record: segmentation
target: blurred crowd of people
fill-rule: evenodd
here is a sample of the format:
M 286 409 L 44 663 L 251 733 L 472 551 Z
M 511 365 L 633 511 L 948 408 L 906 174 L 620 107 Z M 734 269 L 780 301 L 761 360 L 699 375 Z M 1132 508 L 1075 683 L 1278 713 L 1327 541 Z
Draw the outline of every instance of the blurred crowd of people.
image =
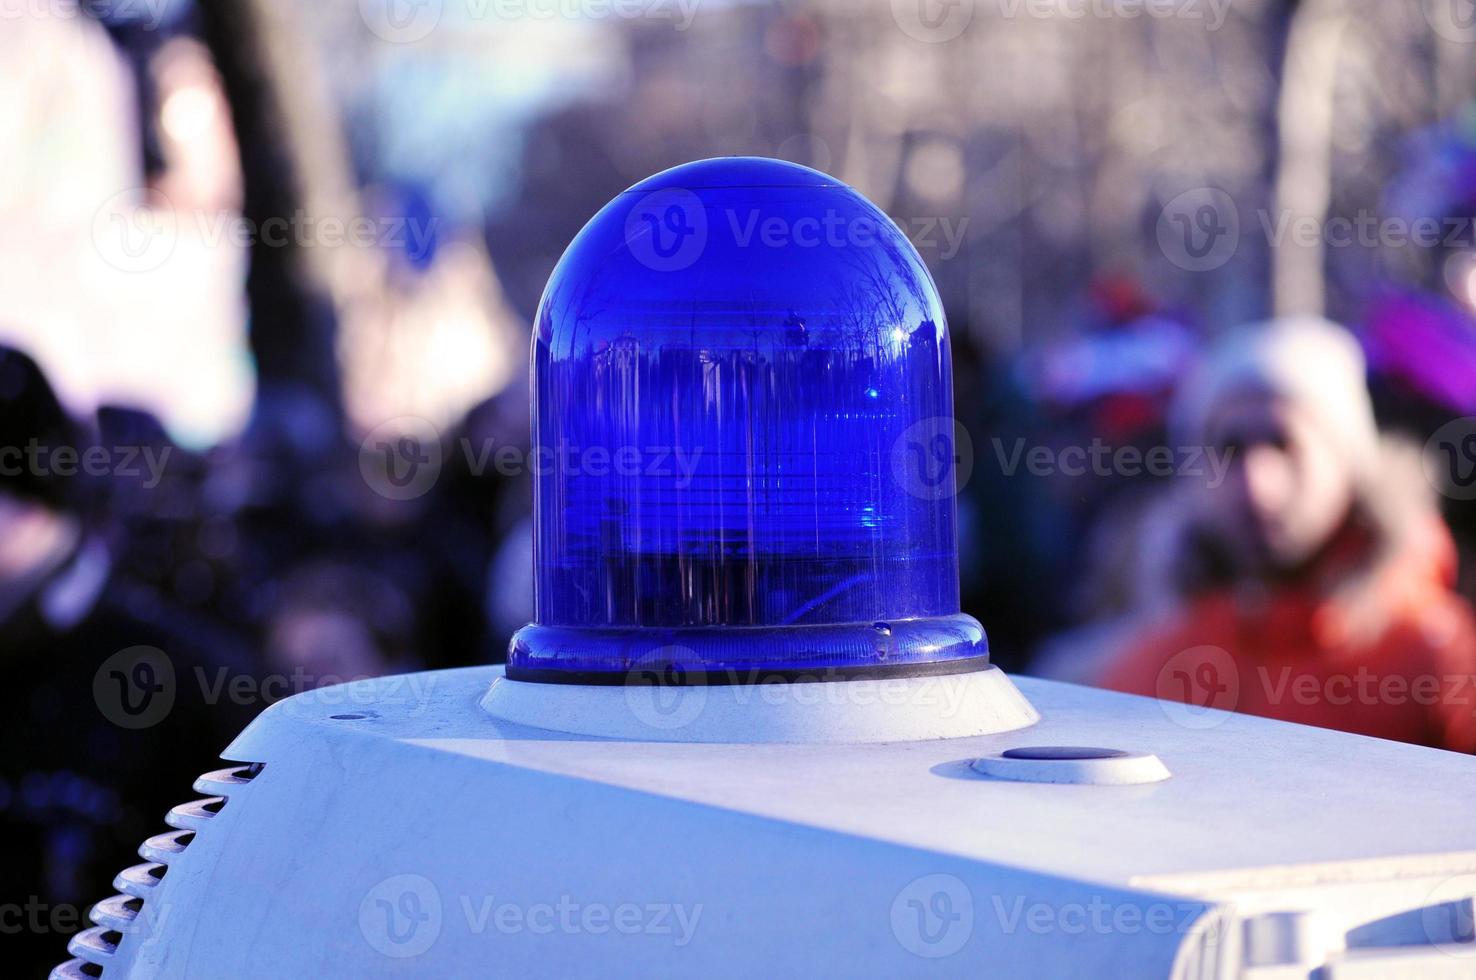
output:
M 510 631 L 529 617 L 527 547 L 510 529 L 528 508 L 528 487 L 518 479 L 470 471 L 451 454 L 430 493 L 392 507 L 361 474 L 359 448 L 340 433 L 315 433 L 309 404 L 258 405 L 257 423 L 238 439 L 199 453 L 175 443 L 147 411 L 108 405 L 81 419 L 63 407 L 34 359 L 12 348 L 0 348 L 0 643 L 8 672 L 0 717 L 8 751 L 0 762 L 0 823 L 12 896 L 44 895 L 48 908 L 86 909 L 146 837 L 160 831 L 164 810 L 188 797 L 190 785 L 252 717 L 272 702 L 306 689 L 399 671 L 497 661 Z M 493 401 L 473 412 L 452 438 L 488 439 L 487 428 L 500 426 L 501 405 Z M 33 949 L 16 955 L 57 958 L 58 940 L 44 928 L 6 937 Z M 489 569 L 501 559 L 515 596 L 491 598 Z M 509 536 L 522 561 L 500 557 L 502 538 Z
M 1197 447 L 1223 463 L 1134 498 L 1137 509 L 1107 575 L 1126 576 L 1124 610 L 1091 626 L 1089 637 L 1072 632 L 1055 639 L 1042 667 L 1097 686 L 1461 751 L 1476 752 L 1476 618 L 1456 587 L 1457 552 L 1438 507 L 1440 485 L 1427 477 L 1423 446 L 1379 433 L 1366 380 L 1365 358 L 1355 337 L 1344 328 L 1318 318 L 1292 318 L 1240 328 L 1220 338 L 1177 387 L 1166 420 L 1171 446 Z

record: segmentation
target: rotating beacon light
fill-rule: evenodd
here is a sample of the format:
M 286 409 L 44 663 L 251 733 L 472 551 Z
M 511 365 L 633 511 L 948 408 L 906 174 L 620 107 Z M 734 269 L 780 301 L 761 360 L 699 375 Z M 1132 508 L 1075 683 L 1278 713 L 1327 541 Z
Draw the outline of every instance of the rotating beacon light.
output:
M 959 611 L 952 376 L 946 323 L 937 291 L 920 257 L 901 231 L 875 206 L 835 178 L 795 164 L 759 158 L 724 158 L 678 166 L 637 184 L 605 206 L 573 240 L 550 278 L 537 315 L 532 347 L 536 619 L 511 639 L 507 669 L 509 680 L 616 684 L 654 671 L 666 682 L 730 683 L 966 672 L 989 666 L 986 636 L 977 620 Z
M 602 210 L 571 246 L 547 288 L 535 336 L 537 621 L 515 635 L 508 664 L 428 672 L 308 691 L 269 706 L 222 754 L 239 765 L 200 777 L 201 799 L 177 806 L 100 903 L 51 978 L 384 977 L 568 976 L 765 975 L 1242 978 L 1467 975 L 1472 958 L 1474 760 L 1468 756 L 1032 678 L 1013 682 L 989 663 L 980 625 L 958 612 L 948 346 L 938 298 L 916 254 L 893 226 L 853 191 L 814 171 L 773 161 L 737 159 L 691 164 L 643 182 Z M 516 829 L 499 837 L 483 814 L 514 814 Z

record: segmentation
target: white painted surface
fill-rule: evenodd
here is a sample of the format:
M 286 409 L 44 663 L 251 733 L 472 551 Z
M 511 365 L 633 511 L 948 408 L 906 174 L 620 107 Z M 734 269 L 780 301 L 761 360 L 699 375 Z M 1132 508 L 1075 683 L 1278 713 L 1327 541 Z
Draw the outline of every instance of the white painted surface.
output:
M 1275 975 L 1305 976 L 1314 964 L 1335 963 L 1341 975 L 1421 960 L 1469 973 L 1476 964 L 1458 913 L 1476 892 L 1476 758 L 1239 716 L 1186 725 L 1157 701 L 1021 678 L 1043 720 L 1027 729 L 977 737 L 876 744 L 734 744 L 592 739 L 494 721 L 478 705 L 497 668 L 424 674 L 303 694 L 270 708 L 227 751 L 228 758 L 266 763 L 174 862 L 139 930 L 122 943 L 108 976 L 964 976 L 1047 977 L 1263 976 L 1241 971 L 1244 938 L 1277 934 L 1276 916 L 1300 909 L 1315 913 L 1316 929 L 1291 944 L 1303 962 Z M 982 779 L 968 763 L 1015 745 L 1097 745 L 1159 755 L 1174 778 L 1137 786 L 1048 785 Z M 627 934 L 578 917 L 638 908 L 641 928 Z M 651 923 L 652 907 L 667 908 L 666 930 Z M 570 923 L 558 921 L 559 903 L 579 907 Z
M 1034 724 L 1040 717 L 1001 669 L 938 676 L 783 684 L 662 686 L 641 684 L 595 686 L 517 682 L 499 676 L 490 686 L 481 706 L 494 719 L 541 729 L 611 739 L 696 743 L 867 743 L 967 737 L 1015 730 Z

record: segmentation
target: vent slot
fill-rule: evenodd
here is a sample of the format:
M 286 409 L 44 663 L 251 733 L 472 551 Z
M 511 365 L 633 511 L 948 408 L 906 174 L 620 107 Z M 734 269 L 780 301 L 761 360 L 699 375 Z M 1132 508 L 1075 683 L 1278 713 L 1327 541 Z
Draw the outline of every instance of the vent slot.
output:
M 198 792 L 209 795 L 228 796 L 232 789 L 249 783 L 259 774 L 263 767 L 258 762 L 253 764 L 231 767 L 213 771 L 200 776 L 195 782 L 193 788 Z
M 195 837 L 195 830 L 176 830 L 148 838 L 139 848 L 139 855 L 149 861 L 167 864 L 184 851 Z
M 103 965 L 116 954 L 117 944 L 122 938 L 122 932 L 103 926 L 97 926 L 82 931 L 73 936 L 68 945 L 68 951 L 75 956 Z
M 113 885 L 120 893 L 145 899 L 163 878 L 168 869 L 167 865 L 151 862 L 135 865 L 123 870 L 115 877 Z
M 143 899 L 133 896 L 118 894 L 105 899 L 94 906 L 90 913 L 90 917 L 95 924 L 121 932 L 130 932 L 143 904 Z
M 169 826 L 180 829 L 198 831 L 224 807 L 227 798 L 220 796 L 213 796 L 178 805 L 166 815 L 165 821 Z
M 135 934 L 147 928 L 146 906 L 167 874 L 170 862 L 184 852 L 195 838 L 225 807 L 231 794 L 255 779 L 264 768 L 259 762 L 207 772 L 194 781 L 195 790 L 211 795 L 173 807 L 164 820 L 173 829 L 149 838 L 138 849 L 145 862 L 123 869 L 112 882 L 119 893 L 103 900 L 92 908 L 89 915 L 96 926 L 77 933 L 68 943 L 68 951 L 75 957 L 51 970 L 50 980 L 90 980 L 104 976 L 105 968 L 113 959 L 124 936 Z

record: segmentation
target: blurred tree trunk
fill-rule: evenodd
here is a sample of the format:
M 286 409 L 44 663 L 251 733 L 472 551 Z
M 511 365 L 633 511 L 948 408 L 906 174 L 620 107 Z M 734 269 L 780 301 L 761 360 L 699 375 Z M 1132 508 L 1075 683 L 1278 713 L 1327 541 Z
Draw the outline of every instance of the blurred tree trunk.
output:
M 342 423 L 335 341 L 337 322 L 351 296 L 372 278 L 357 274 L 365 259 L 351 247 L 312 240 L 324 217 L 346 222 L 359 215 L 350 160 L 313 54 L 294 22 L 295 7 L 277 0 L 198 0 L 201 30 L 222 78 L 239 143 L 244 184 L 243 216 L 251 229 L 287 229 L 269 243 L 257 233 L 250 244 L 247 289 L 251 326 L 250 345 L 256 361 L 261 396 L 282 388 L 308 388 L 317 395 L 335 422 Z
M 1278 108 L 1278 150 L 1272 221 L 1295 230 L 1298 222 L 1313 221 L 1319 233 L 1302 244 L 1290 233 L 1272 251 L 1273 314 L 1325 314 L 1327 301 L 1326 260 L 1321 230 L 1325 227 L 1332 190 L 1333 120 L 1335 89 L 1348 13 L 1343 0 L 1307 0 L 1292 5 L 1286 40 Z

